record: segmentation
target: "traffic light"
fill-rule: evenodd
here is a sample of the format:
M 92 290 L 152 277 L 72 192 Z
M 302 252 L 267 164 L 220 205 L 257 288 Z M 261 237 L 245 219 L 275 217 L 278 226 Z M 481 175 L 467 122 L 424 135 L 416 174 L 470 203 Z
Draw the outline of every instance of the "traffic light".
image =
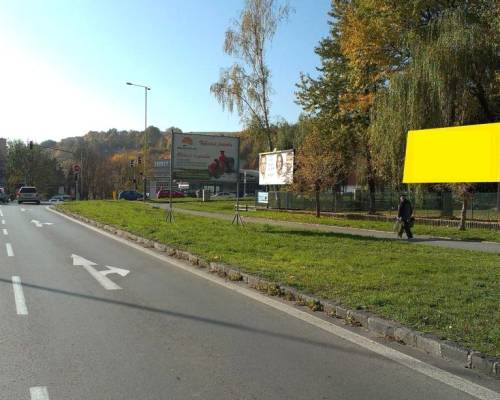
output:
M 134 166 L 134 160 L 130 160 L 130 167 L 133 168 Z
M 142 164 L 142 160 L 141 156 L 138 156 L 138 165 L 141 165 Z
M 29 141 L 29 149 L 32 150 L 33 148 L 33 141 Z

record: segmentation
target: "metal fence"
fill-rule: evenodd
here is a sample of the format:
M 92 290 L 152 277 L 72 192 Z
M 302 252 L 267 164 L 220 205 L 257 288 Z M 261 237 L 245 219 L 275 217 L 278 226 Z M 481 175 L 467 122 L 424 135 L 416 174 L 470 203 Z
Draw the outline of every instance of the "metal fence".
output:
M 414 215 L 418 218 L 452 219 L 460 218 L 462 206 L 462 200 L 453 194 L 446 192 L 439 193 L 412 194 L 408 195 L 414 207 Z M 321 212 L 340 213 L 368 213 L 370 200 L 368 191 L 356 191 L 352 193 L 338 193 L 332 192 L 320 194 Z M 500 197 L 498 193 L 475 193 L 470 198 L 466 217 L 471 220 L 483 221 L 500 223 Z M 316 204 L 314 197 L 298 193 L 288 192 L 269 192 L 269 208 L 291 210 L 315 210 Z M 375 193 L 375 206 L 377 213 L 391 217 L 396 216 L 399 202 L 399 193 L 387 191 Z

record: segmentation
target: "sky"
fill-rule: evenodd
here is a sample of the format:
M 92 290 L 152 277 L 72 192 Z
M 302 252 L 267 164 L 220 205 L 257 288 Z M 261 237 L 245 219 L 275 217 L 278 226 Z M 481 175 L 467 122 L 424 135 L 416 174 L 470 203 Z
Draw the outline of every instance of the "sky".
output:
M 144 89 L 126 85 L 126 81 L 151 86 L 148 96 L 148 126 L 153 125 L 163 130 L 174 125 L 185 131 L 239 131 L 242 127 L 239 116 L 224 110 L 210 92 L 210 85 L 218 80 L 221 68 L 229 67 L 236 60 L 223 53 L 224 33 L 241 12 L 243 0 L 24 0 L 0 0 L 0 74 L 2 81 L 0 92 L 0 137 L 40 142 L 47 139 L 59 140 L 66 137 L 83 135 L 92 130 L 144 130 Z M 330 0 L 289 0 L 294 10 L 287 21 L 280 26 L 266 58 L 272 74 L 273 95 L 271 113 L 274 118 L 295 122 L 302 110 L 295 103 L 294 91 L 301 72 L 315 74 L 319 59 L 314 50 L 321 38 L 327 36 Z

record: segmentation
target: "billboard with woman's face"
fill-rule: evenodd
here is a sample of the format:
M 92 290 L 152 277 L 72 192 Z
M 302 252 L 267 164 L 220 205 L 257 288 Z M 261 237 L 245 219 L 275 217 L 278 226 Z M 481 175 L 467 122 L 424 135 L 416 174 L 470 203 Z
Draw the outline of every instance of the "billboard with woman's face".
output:
M 268 153 L 259 153 L 259 185 L 281 185 L 293 183 L 294 150 L 287 150 Z

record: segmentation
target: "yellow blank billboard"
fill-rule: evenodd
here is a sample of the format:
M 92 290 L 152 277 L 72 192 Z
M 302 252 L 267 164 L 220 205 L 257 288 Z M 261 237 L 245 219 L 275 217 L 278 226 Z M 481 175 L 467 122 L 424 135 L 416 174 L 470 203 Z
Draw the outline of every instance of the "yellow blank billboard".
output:
M 478 125 L 409 131 L 407 141 L 403 183 L 445 183 L 468 182 L 500 182 L 500 123 Z

